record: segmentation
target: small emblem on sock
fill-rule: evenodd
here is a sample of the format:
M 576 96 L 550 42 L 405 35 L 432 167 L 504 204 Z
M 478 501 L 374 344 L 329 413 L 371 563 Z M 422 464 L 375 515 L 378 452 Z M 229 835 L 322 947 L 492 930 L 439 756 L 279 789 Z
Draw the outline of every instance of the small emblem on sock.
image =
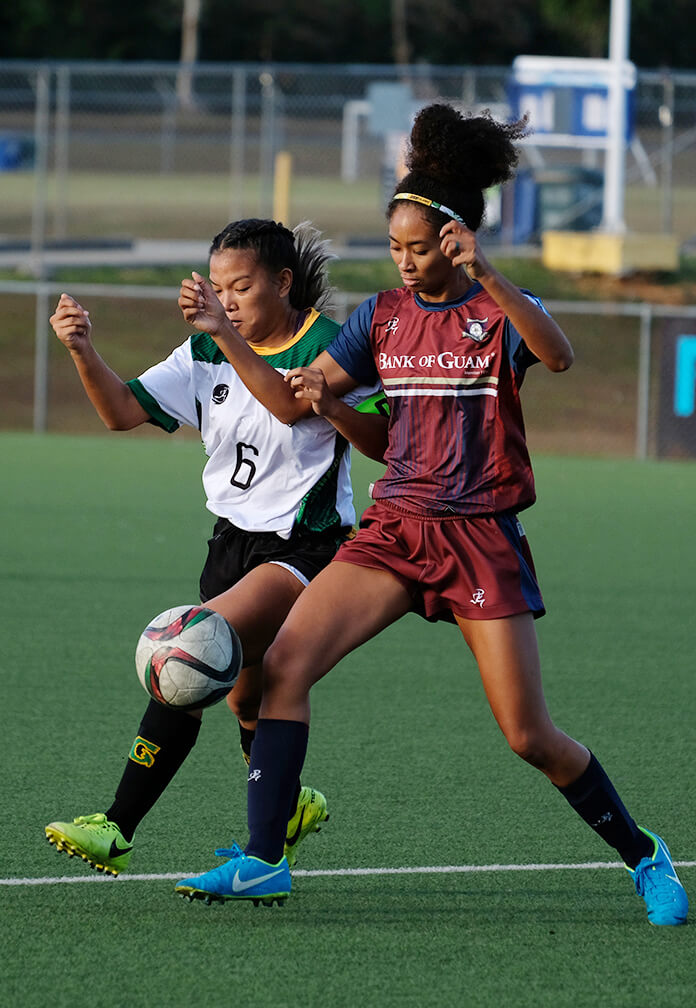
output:
M 155 761 L 155 756 L 160 750 L 160 746 L 137 735 L 135 739 L 129 754 L 129 759 L 138 764 L 148 768 L 152 767 Z

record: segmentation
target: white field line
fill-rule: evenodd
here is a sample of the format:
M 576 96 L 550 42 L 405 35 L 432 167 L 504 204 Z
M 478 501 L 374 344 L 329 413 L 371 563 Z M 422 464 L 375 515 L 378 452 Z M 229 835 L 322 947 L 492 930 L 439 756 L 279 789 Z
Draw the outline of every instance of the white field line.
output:
M 441 866 L 353 868 L 317 870 L 297 870 L 292 873 L 294 877 L 342 877 L 443 874 L 468 874 L 487 873 L 614 869 L 624 867 L 621 862 L 587 862 L 564 864 L 508 864 Z M 191 876 L 185 872 L 153 874 L 119 874 L 118 879 L 96 872 L 88 875 L 53 877 L 0 879 L 0 886 L 28 886 L 102 882 L 179 880 Z M 674 861 L 676 867 L 696 867 L 696 861 Z

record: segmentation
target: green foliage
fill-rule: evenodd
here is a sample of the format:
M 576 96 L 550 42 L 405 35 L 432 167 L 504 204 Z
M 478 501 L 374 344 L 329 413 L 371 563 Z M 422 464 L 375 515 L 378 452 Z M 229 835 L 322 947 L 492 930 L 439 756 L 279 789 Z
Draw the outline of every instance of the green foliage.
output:
M 489 0 L 483 6 L 456 0 L 405 0 L 403 7 L 410 61 L 457 65 L 507 65 L 518 53 L 604 57 L 608 52 L 609 3 L 603 0 Z M 323 0 L 257 0 L 252 4 L 238 0 L 202 0 L 199 34 L 199 59 L 206 61 L 243 61 L 392 63 L 395 5 L 388 0 Z M 146 4 L 125 0 L 117 5 L 98 3 L 87 7 L 77 0 L 15 0 L 0 11 L 0 31 L 3 58 L 174 60 L 179 59 L 182 0 L 150 0 Z M 691 0 L 675 0 L 666 6 L 654 0 L 634 0 L 631 23 L 631 58 L 640 66 L 693 67 L 696 32 Z

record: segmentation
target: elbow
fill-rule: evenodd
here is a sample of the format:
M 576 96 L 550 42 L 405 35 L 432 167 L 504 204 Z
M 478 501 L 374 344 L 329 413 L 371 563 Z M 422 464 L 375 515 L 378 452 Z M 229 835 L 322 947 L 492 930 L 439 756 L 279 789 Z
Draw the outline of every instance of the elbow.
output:
M 274 417 L 282 423 L 290 426 L 294 425 L 297 421 L 304 419 L 311 415 L 313 411 L 311 404 L 304 401 L 290 404 L 287 408 L 274 409 L 270 410 Z
M 546 362 L 547 367 L 553 372 L 558 373 L 566 371 L 571 367 L 575 359 L 574 353 L 569 344 L 563 351 L 557 354 L 552 358 Z
M 550 370 L 556 373 L 567 371 L 570 368 L 574 361 L 574 355 L 572 354 L 556 359 L 550 366 Z

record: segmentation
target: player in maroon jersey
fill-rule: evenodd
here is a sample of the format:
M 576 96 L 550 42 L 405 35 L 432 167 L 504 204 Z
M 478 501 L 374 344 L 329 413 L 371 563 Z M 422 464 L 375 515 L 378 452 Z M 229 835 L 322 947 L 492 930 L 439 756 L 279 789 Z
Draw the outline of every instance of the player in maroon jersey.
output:
M 584 820 L 620 854 L 646 903 L 652 924 L 680 924 L 686 919 L 688 902 L 662 839 L 634 822 L 595 756 L 553 724 L 544 699 L 534 620 L 545 611 L 518 512 L 534 503 L 534 482 L 526 443 L 519 394 L 527 366 L 541 361 L 551 372 L 563 372 L 573 363 L 573 351 L 564 334 L 536 298 L 514 286 L 487 261 L 475 236 L 484 215 L 484 189 L 510 178 L 517 158 L 514 142 L 524 134 L 525 123 L 502 125 L 486 115 L 466 119 L 448 105 L 436 104 L 421 110 L 412 129 L 407 174 L 388 207 L 390 249 L 404 286 L 372 297 L 353 313 L 315 367 L 294 369 L 287 377 L 297 399 L 330 419 L 334 393 L 380 377 L 390 408 L 386 474 L 376 483 L 359 531 L 300 596 L 264 659 L 264 695 L 251 757 L 249 808 L 250 839 L 245 852 L 233 847 L 225 864 L 175 887 L 190 898 L 272 900 L 290 894 L 292 882 L 282 853 L 292 789 L 302 767 L 308 738 L 310 688 L 344 656 L 409 611 L 456 622 L 476 660 L 492 712 L 513 751 L 547 776 Z

